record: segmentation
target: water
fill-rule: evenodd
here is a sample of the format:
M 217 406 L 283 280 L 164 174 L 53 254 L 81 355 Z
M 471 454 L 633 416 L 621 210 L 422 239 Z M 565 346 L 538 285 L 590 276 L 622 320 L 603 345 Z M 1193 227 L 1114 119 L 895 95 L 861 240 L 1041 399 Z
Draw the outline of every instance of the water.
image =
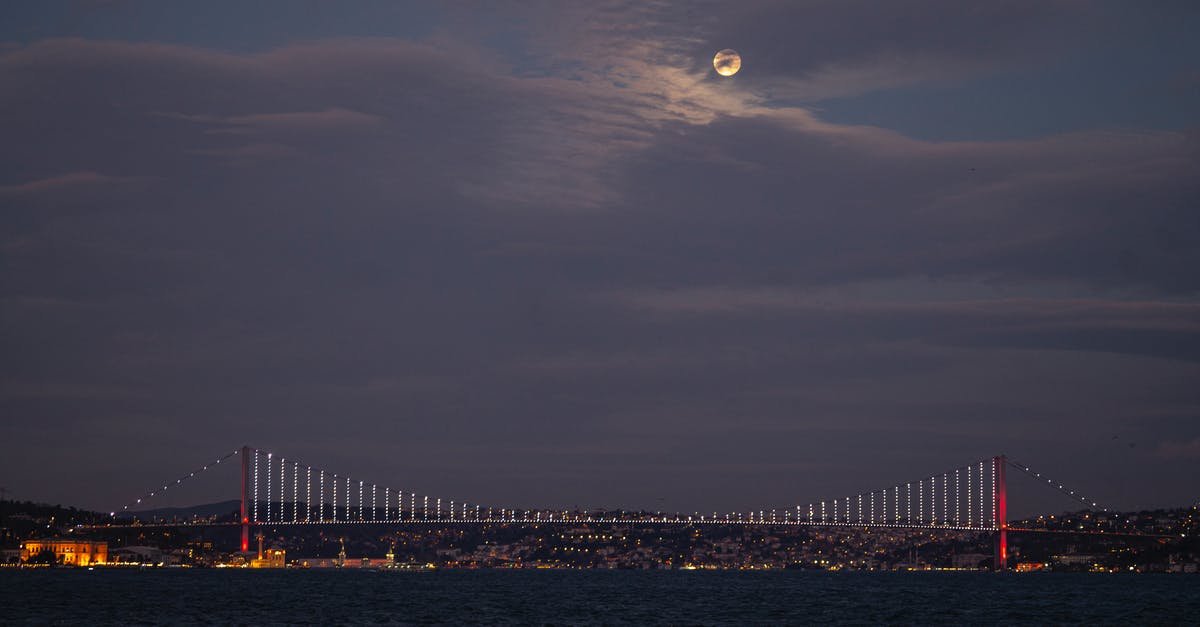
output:
M 22 570 L 0 570 L 0 624 L 161 623 L 184 624 L 352 624 L 499 624 L 786 624 L 820 622 L 881 623 L 1086 623 L 1195 624 L 1200 620 L 1200 580 L 1197 576 L 1064 574 L 748 572 L 658 571 L 439 571 L 435 572 L 180 570 Z

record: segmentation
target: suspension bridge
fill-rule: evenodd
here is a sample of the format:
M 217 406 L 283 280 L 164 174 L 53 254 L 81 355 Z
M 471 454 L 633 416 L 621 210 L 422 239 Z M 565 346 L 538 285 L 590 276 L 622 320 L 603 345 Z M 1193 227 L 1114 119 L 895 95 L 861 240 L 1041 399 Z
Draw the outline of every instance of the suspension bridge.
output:
M 245 445 L 188 474 L 161 485 L 110 513 L 114 522 L 128 519 L 155 497 L 225 463 L 240 457 L 240 508 L 238 521 L 200 524 L 241 526 L 241 551 L 249 550 L 250 528 L 261 526 L 444 524 L 502 523 L 507 524 L 617 524 L 756 525 L 923 529 L 988 532 L 994 534 L 994 564 L 998 570 L 1007 568 L 1007 534 L 1011 531 L 1034 531 L 1011 527 L 1008 522 L 1007 470 L 1016 469 L 1087 507 L 1099 508 L 1097 503 L 1003 455 L 978 460 L 950 470 L 864 492 L 811 502 L 757 510 L 683 514 L 615 513 L 505 507 L 450 499 L 355 478 Z

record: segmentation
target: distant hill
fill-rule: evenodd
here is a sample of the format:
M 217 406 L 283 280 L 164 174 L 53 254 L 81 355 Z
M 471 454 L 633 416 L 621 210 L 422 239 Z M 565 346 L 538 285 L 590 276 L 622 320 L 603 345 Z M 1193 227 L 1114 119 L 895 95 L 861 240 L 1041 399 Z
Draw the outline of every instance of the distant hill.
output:
M 19 520 L 29 520 L 44 523 L 52 521 L 71 523 L 88 523 L 107 518 L 107 514 L 70 507 L 25 501 L 2 500 L 0 504 L 0 527 L 7 520 L 13 517 Z
M 211 516 L 222 516 L 238 511 L 240 506 L 240 500 L 230 500 L 215 503 L 176 507 L 141 510 L 129 512 L 125 516 L 135 516 L 140 519 L 164 518 L 168 519 L 175 518 L 190 518 L 194 516 L 206 517 Z

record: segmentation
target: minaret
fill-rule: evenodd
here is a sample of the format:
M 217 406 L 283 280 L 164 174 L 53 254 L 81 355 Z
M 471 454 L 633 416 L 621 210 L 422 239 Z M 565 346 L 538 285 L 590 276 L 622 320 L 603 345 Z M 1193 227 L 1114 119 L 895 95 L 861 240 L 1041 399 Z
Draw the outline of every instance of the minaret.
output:
M 343 536 L 340 540 L 341 546 L 336 563 L 338 567 L 344 567 L 346 561 L 345 540 Z

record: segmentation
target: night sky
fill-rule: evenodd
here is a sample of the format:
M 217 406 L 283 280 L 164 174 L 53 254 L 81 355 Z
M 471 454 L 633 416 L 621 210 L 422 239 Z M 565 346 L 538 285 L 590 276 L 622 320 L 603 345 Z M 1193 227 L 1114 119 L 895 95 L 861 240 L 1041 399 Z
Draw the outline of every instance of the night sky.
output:
M 9 497 L 108 509 L 246 443 L 389 486 L 498 506 L 618 506 L 707 511 L 802 503 L 875 489 L 1004 452 L 1117 508 L 1193 504 L 1200 470 L 1200 2 L 833 0 L 673 4 L 640 2 L 4 2 L 0 11 L 0 477 Z M 726 47 L 741 52 L 742 71 L 728 79 L 713 72 L 712 55 Z M 189 502 L 237 498 L 235 483 L 201 485 Z

